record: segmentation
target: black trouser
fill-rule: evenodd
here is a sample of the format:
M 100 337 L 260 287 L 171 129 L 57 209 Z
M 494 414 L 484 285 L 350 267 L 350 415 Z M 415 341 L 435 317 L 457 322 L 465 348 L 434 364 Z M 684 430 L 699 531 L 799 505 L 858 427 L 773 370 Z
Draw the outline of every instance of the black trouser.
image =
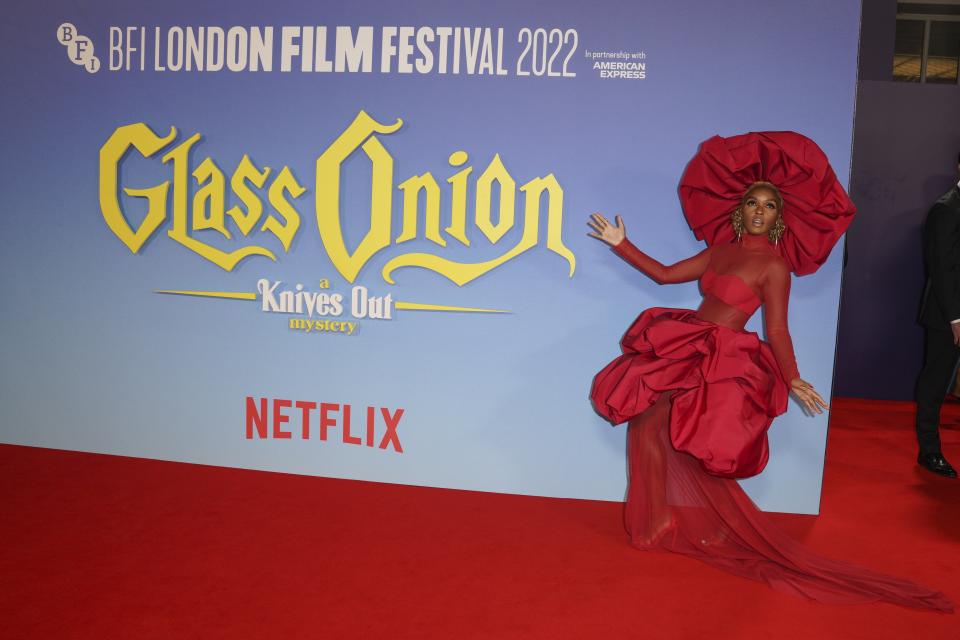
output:
M 940 411 L 960 355 L 960 349 L 953 343 L 953 331 L 927 327 L 926 334 L 925 363 L 918 380 L 916 394 L 917 409 L 916 428 L 920 454 L 941 454 L 941 449 L 939 433 Z

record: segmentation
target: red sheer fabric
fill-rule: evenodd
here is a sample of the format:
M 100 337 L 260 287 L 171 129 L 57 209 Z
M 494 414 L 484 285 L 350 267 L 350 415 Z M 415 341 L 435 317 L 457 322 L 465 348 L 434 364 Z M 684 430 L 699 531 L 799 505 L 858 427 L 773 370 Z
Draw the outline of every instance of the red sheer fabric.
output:
M 738 575 L 764 581 L 779 590 L 826 603 L 885 601 L 917 608 L 953 611 L 953 604 L 941 594 L 911 582 L 817 556 L 771 525 L 733 478 L 755 475 L 766 465 L 768 454 L 766 433 L 774 417 L 787 410 L 788 382 L 798 375 L 786 318 L 790 279 L 789 267 L 763 236 L 746 236 L 742 243 L 717 244 L 686 260 L 668 267 L 647 256 L 625 240 L 614 251 L 661 284 L 699 280 L 705 300 L 697 311 L 655 308 L 642 312 L 621 341 L 622 354 L 596 375 L 590 395 L 596 410 L 614 424 L 629 421 L 628 452 L 630 483 L 625 513 L 627 529 L 635 546 L 690 555 Z M 755 333 L 742 331 L 745 323 L 761 304 L 765 305 L 765 330 L 770 344 L 761 341 Z
M 822 557 L 801 545 L 770 523 L 768 518 L 755 506 L 736 481 L 706 474 L 693 457 L 674 449 L 667 434 L 670 409 L 670 396 L 664 393 L 654 405 L 630 421 L 628 432 L 628 454 L 631 473 L 624 521 L 632 544 L 639 549 L 666 551 L 692 556 L 730 573 L 764 582 L 778 591 L 824 603 L 847 604 L 883 601 L 914 608 L 953 612 L 953 603 L 941 593 L 900 578 L 879 573 L 848 563 Z

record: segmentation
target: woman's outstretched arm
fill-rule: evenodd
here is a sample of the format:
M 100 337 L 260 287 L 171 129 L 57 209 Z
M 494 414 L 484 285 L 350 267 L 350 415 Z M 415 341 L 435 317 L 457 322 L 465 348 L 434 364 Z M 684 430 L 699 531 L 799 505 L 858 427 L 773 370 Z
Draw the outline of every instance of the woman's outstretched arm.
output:
M 793 393 L 810 414 L 820 413 L 829 406 L 811 384 L 800 378 L 796 362 L 792 341 L 787 325 L 790 276 L 789 268 L 779 261 L 771 264 L 764 275 L 762 284 L 765 312 L 764 316 L 766 337 L 771 346 L 783 377 Z
M 612 224 L 603 216 L 595 212 L 588 221 L 588 224 L 595 232 L 587 234 L 610 245 L 619 256 L 652 279 L 660 284 L 668 284 L 692 281 L 702 276 L 709 263 L 711 249 L 707 248 L 692 257 L 668 266 L 643 253 L 626 238 L 626 231 L 621 217 L 616 215 L 616 225 Z

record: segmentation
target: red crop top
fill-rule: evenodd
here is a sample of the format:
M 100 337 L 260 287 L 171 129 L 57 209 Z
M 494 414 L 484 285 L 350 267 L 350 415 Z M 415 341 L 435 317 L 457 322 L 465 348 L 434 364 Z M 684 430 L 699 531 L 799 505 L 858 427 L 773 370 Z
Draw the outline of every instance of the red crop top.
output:
M 764 320 L 766 338 L 771 346 L 784 380 L 789 385 L 793 379 L 800 378 L 787 323 L 790 273 L 787 263 L 775 253 L 766 236 L 745 235 L 740 242 L 711 246 L 694 256 L 669 266 L 664 265 L 640 251 L 627 238 L 612 248 L 619 256 L 660 284 L 686 282 L 699 279 L 704 300 L 697 312 L 698 318 L 737 330 L 743 330 L 745 324 L 762 303 L 765 311 Z

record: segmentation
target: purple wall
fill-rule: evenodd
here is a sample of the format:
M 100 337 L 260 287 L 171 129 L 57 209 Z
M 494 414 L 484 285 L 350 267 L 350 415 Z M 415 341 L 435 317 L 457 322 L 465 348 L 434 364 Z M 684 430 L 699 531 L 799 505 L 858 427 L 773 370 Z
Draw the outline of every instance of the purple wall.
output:
M 835 395 L 887 399 L 912 399 L 915 380 L 922 363 L 923 331 L 915 320 L 924 280 L 921 246 L 921 227 L 929 206 L 956 182 L 956 163 L 960 145 L 960 87 L 865 80 L 859 84 L 850 193 L 860 212 L 847 234 L 848 262 L 844 273 L 834 391 Z M 866 30 L 862 36 L 862 46 L 868 40 Z
M 897 4 L 896 0 L 864 0 L 861 10 L 861 27 L 859 48 L 858 75 L 860 81 L 872 81 L 891 80 L 896 26 Z

